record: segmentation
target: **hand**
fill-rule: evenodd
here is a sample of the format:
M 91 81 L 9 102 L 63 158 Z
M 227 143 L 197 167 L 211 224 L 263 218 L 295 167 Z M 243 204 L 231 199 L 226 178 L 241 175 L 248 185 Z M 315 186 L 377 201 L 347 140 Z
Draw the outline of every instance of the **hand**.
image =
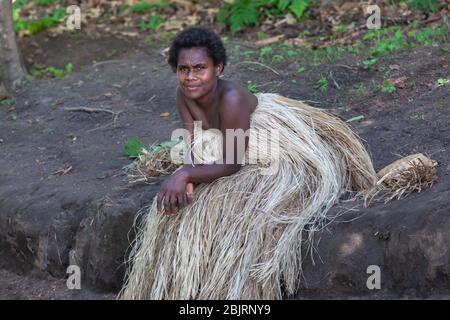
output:
M 157 199 L 157 208 L 160 212 L 164 207 L 164 214 L 175 214 L 177 210 L 182 208 L 188 205 L 192 200 L 192 191 L 189 196 L 187 190 L 189 184 L 188 184 L 187 180 L 187 174 L 184 170 L 179 170 L 166 179 L 162 185 L 159 193 Z

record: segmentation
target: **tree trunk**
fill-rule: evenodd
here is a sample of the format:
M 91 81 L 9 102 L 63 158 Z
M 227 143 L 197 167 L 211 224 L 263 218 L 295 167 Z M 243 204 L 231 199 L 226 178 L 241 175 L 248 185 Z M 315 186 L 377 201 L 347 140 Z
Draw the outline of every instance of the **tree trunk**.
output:
M 13 95 L 14 91 L 25 77 L 26 73 L 23 61 L 18 48 L 13 27 L 12 14 L 12 0 L 0 0 L 0 99 L 3 93 L 4 96 L 9 96 Z

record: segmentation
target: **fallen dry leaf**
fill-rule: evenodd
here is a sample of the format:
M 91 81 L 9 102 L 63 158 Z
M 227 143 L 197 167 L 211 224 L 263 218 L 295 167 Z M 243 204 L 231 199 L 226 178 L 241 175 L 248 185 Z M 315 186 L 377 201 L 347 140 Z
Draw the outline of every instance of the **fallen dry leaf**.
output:
M 409 78 L 405 76 L 401 76 L 403 77 L 395 78 L 388 79 L 389 82 L 393 85 L 400 89 L 405 89 L 408 85 L 407 81 Z
M 161 118 L 162 117 L 166 117 L 170 116 L 170 112 L 162 112 L 164 113 L 160 113 Z

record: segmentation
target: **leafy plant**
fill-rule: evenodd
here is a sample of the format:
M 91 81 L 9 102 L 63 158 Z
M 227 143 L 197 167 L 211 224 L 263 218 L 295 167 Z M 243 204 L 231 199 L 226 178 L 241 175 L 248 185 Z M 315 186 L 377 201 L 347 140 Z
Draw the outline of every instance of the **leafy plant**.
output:
M 69 74 L 73 72 L 73 67 L 72 63 L 68 63 L 65 67 L 65 70 L 61 69 L 51 66 L 46 67 L 32 66 L 31 70 L 31 74 L 36 77 L 39 78 L 49 77 L 52 78 L 59 78 Z
M 363 63 L 363 67 L 365 70 L 370 69 L 376 64 L 377 60 L 377 58 L 372 58 L 370 59 L 364 60 Z
M 409 3 L 412 8 L 416 10 L 420 10 L 428 14 L 437 12 L 439 8 L 439 5 L 438 0 L 410 0 Z
M 5 98 L 7 99 L 0 100 L 0 107 L 2 107 L 9 106 L 15 102 L 15 100 L 11 98 Z
M 51 5 L 55 3 L 55 0 L 33 0 L 33 2 L 39 5 L 46 6 L 47 6 Z
M 249 90 L 252 93 L 258 93 L 257 85 L 253 83 L 249 82 L 247 85 L 248 92 Z
M 324 92 L 328 90 L 328 86 L 329 86 L 327 77 L 323 75 L 321 75 L 320 78 L 317 83 L 317 87 L 318 87 L 320 91 Z
M 355 92 L 359 97 L 363 95 L 366 89 L 366 87 L 364 83 L 361 83 L 356 87 Z
M 142 31 L 143 30 L 151 29 L 152 30 L 157 30 L 161 25 L 164 21 L 164 17 L 160 15 L 152 15 L 148 21 L 141 21 L 139 25 Z
M 344 25 L 341 24 L 339 25 L 335 28 L 335 32 L 338 33 L 345 33 L 347 31 L 347 27 Z
M 275 55 L 272 57 L 272 61 L 276 62 L 280 62 L 284 60 L 284 57 L 281 55 Z
M 218 19 L 219 21 L 228 25 L 233 33 L 241 30 L 243 27 L 256 24 L 259 20 L 260 16 L 259 12 L 263 5 L 264 5 L 264 1 L 260 0 L 237 0 L 230 3 L 225 2 L 221 8 L 218 14 Z
M 218 17 L 219 22 L 226 24 L 233 33 L 242 30 L 245 26 L 256 25 L 261 20 L 269 16 L 273 16 L 279 14 L 285 14 L 289 12 L 293 13 L 297 19 L 301 18 L 309 5 L 308 0 L 235 0 L 232 2 L 224 2 L 219 10 Z
M 145 13 L 151 10 L 151 5 L 146 1 L 141 1 L 135 4 L 134 4 L 130 7 L 132 12 L 139 13 Z
M 440 86 L 444 86 L 447 82 L 449 80 L 441 78 L 437 80 L 438 85 Z
M 387 79 L 383 81 L 383 83 L 381 91 L 384 93 L 391 93 L 395 91 L 396 91 L 396 89 L 394 85 L 388 80 Z
M 66 16 L 66 12 L 63 8 L 59 7 L 53 11 L 51 16 L 46 15 L 42 19 L 36 20 L 24 20 L 20 18 L 18 10 L 13 10 L 13 19 L 15 32 L 20 32 L 18 31 L 26 30 L 32 35 L 36 33 L 49 28 L 60 23 L 62 19 Z
M 297 71 L 299 73 L 303 73 L 305 71 L 305 67 L 302 66 L 298 68 Z
M 298 53 L 296 51 L 292 50 L 288 50 L 287 53 L 288 57 L 293 57 L 298 55 Z
M 264 47 L 260 49 L 260 59 L 263 59 L 271 53 L 273 49 L 271 48 L 273 47 L 268 46 L 266 47 Z
M 142 141 L 135 137 L 131 137 L 133 138 L 129 138 L 126 144 L 123 149 L 123 154 L 126 156 L 133 158 L 137 158 L 141 153 L 143 148 L 145 148 L 143 143 L 142 142 Z
M 380 56 L 385 55 L 392 52 L 407 48 L 408 46 L 408 42 L 402 31 L 398 29 L 393 36 L 379 41 L 371 49 L 371 54 L 374 56 Z

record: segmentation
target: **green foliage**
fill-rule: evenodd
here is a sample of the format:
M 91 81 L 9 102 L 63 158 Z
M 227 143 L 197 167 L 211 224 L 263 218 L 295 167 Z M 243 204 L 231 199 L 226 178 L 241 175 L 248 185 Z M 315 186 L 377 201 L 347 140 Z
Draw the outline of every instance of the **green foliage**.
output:
M 278 55 L 274 55 L 272 58 L 272 61 L 275 62 L 280 62 L 284 60 L 285 59 L 284 56 L 277 54 Z
M 439 5 L 438 0 L 409 0 L 409 4 L 412 8 L 416 10 L 420 10 L 428 14 L 437 12 L 439 8 Z
M 249 90 L 252 93 L 258 93 L 257 85 L 253 83 L 249 82 L 247 85 L 248 92 Z
M 246 26 L 255 25 L 266 17 L 279 14 L 281 15 L 290 12 L 294 14 L 297 19 L 301 18 L 309 5 L 308 0 L 234 0 L 232 3 L 224 2 L 221 7 L 217 16 L 219 21 L 227 25 L 233 33 L 240 31 L 246 27 Z
M 297 71 L 299 73 L 303 73 L 305 71 L 305 67 L 302 66 L 298 68 Z
M 66 12 L 62 7 L 57 7 L 53 12 L 51 16 L 46 15 L 42 19 L 36 20 L 24 20 L 20 18 L 19 13 L 19 9 L 13 11 L 13 19 L 15 32 L 19 32 L 23 30 L 27 30 L 31 35 L 54 26 L 61 22 L 61 20 L 66 16 Z
M 71 74 L 73 71 L 73 65 L 72 63 L 68 63 L 65 68 L 65 73 L 67 74 Z
M 385 39 L 378 41 L 371 49 L 371 56 L 382 56 L 390 53 L 396 51 L 403 49 L 408 48 L 409 44 L 406 38 L 403 34 L 402 30 L 399 29 L 395 31 L 394 35 Z
M 141 153 L 143 148 L 145 148 L 143 143 L 142 142 L 142 141 L 135 137 L 131 137 L 133 138 L 129 138 L 126 144 L 123 149 L 123 155 L 133 158 L 137 158 Z
M 47 6 L 51 5 L 55 3 L 55 0 L 33 0 L 33 2 L 39 5 L 46 6 Z
M 160 143 L 153 145 L 148 149 L 148 152 L 151 154 L 156 152 L 164 148 L 171 148 L 175 146 L 180 143 L 183 139 L 180 137 L 178 140 L 174 140 L 164 141 Z M 142 150 L 142 149 L 143 148 L 139 149 Z
M 438 85 L 440 86 L 444 86 L 447 82 L 447 80 L 442 78 L 441 78 L 437 80 Z
M 411 34 L 411 36 L 415 38 L 418 43 L 425 45 L 429 45 L 433 44 L 433 42 L 437 40 L 444 39 L 448 33 L 448 29 L 444 27 L 430 28 L 432 27 L 427 27 L 415 33 Z
M 327 77 L 323 75 L 321 75 L 320 78 L 317 83 L 317 86 L 320 91 L 324 92 L 328 90 L 328 86 L 329 86 Z
M 0 100 L 0 108 L 3 107 L 9 106 L 13 104 L 16 101 L 12 98 L 5 98 L 7 99 Z
M 289 8 L 292 13 L 298 18 L 301 18 L 303 14 L 306 10 L 308 7 L 308 0 L 292 0 L 290 5 Z
M 376 64 L 377 60 L 377 58 L 372 58 L 370 59 L 364 60 L 363 63 L 363 67 L 365 70 L 370 69 Z
M 260 51 L 260 59 L 264 59 L 266 57 L 273 51 L 272 47 L 268 46 L 261 48 Z
M 383 83 L 381 91 L 384 93 L 391 93 L 395 91 L 396 91 L 396 89 L 394 85 L 388 80 L 387 79 L 383 81 Z
M 59 78 L 69 74 L 73 72 L 73 67 L 72 63 L 68 63 L 65 67 L 65 70 L 61 69 L 51 66 L 46 67 L 32 66 L 31 71 L 31 75 L 38 78 L 43 78 L 47 77 L 52 78 Z
M 348 49 L 347 49 L 349 53 L 354 55 L 358 55 L 362 46 L 360 43 L 356 43 L 348 47 Z
M 12 9 L 13 7 L 13 11 L 16 10 L 20 9 L 20 8 L 25 5 L 30 1 L 28 0 L 16 0 L 13 4 Z
M 366 89 L 366 87 L 364 83 L 359 83 L 361 84 L 357 85 L 354 91 L 355 92 L 357 96 L 361 97 L 364 93 Z
M 139 25 L 140 29 L 143 30 L 152 29 L 150 30 L 155 30 L 159 29 L 159 28 L 164 21 L 164 17 L 160 15 L 152 15 L 148 21 L 141 21 Z
M 341 24 L 342 25 L 340 25 L 335 28 L 335 32 L 338 33 L 345 33 L 347 31 L 347 27 L 346 26 Z
M 130 7 L 132 12 L 139 13 L 145 13 L 151 10 L 151 5 L 146 1 L 141 1 L 135 4 L 134 4 Z

